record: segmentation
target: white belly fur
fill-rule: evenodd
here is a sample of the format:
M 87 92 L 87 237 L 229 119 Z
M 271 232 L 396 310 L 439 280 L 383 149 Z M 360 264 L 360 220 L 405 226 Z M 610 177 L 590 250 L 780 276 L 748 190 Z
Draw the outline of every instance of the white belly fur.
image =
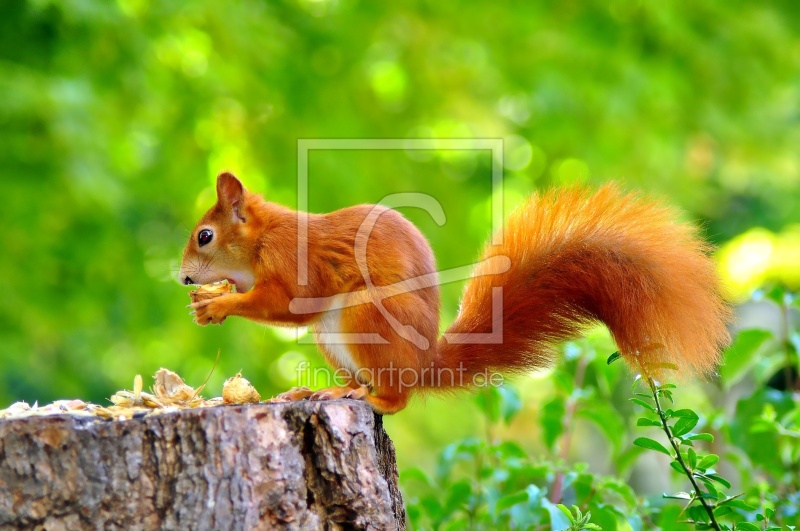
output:
M 332 309 L 325 312 L 314 326 L 316 339 L 321 348 L 336 360 L 340 368 L 348 369 L 355 375 L 359 369 L 350 351 L 348 342 L 343 336 L 341 328 L 341 309 Z M 331 306 L 335 308 L 341 303 L 346 295 L 336 295 Z

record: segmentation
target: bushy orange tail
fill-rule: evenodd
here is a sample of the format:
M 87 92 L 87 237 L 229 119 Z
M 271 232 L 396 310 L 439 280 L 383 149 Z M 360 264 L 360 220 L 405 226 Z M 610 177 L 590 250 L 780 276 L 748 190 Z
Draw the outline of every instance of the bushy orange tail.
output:
M 460 371 L 465 378 L 484 371 L 523 372 L 550 364 L 556 343 L 578 336 L 584 326 L 601 320 L 609 329 L 624 359 L 636 370 L 658 376 L 658 364 L 675 363 L 681 372 L 708 374 L 718 365 L 721 348 L 730 340 L 726 325 L 732 313 L 721 298 L 719 281 L 712 261 L 707 255 L 709 249 L 691 225 L 675 222 L 675 211 L 631 194 L 622 194 L 614 185 L 606 185 L 593 194 L 583 189 L 557 190 L 533 196 L 506 221 L 502 245 L 486 247 L 484 259 L 503 254 L 511 259 L 511 268 L 503 274 L 481 276 L 488 265 L 479 266 L 466 288 L 458 317 L 445 334 L 482 333 L 498 331 L 499 320 L 492 317 L 492 288 L 502 286 L 502 344 L 489 341 L 452 344 L 443 338 L 439 341 L 437 367 Z

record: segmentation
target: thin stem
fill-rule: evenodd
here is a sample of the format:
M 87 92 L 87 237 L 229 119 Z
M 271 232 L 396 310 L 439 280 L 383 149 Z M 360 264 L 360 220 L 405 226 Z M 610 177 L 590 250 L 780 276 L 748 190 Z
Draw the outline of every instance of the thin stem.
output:
M 692 472 L 685 462 L 676 443 L 659 400 L 659 391 L 652 379 L 649 379 L 650 388 L 654 398 L 657 411 L 664 431 L 676 455 L 676 459 L 689 479 L 694 489 L 710 519 L 711 528 L 721 531 L 721 527 L 717 522 L 713 513 L 713 509 L 702 495 L 702 492 Z

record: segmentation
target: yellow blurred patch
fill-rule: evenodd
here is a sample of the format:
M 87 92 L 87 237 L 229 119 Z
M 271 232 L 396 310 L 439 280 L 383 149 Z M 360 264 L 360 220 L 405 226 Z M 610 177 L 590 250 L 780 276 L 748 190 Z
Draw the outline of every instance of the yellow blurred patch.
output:
M 777 234 L 763 228 L 753 228 L 733 239 L 721 247 L 718 253 L 720 273 L 733 298 L 740 300 L 746 298 L 757 288 L 768 282 L 778 282 L 792 289 L 800 286 L 800 225 L 792 225 Z

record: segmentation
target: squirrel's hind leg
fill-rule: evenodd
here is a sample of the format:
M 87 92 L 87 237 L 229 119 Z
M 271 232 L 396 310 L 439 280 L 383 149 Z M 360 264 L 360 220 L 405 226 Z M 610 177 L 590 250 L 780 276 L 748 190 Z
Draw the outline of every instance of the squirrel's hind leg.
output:
M 307 387 L 303 386 L 304 387 L 294 387 L 274 397 L 269 400 L 270 403 L 281 403 L 299 401 L 308 398 L 315 392 Z
M 368 403 L 372 407 L 374 411 L 380 414 L 393 414 L 405 408 L 409 400 L 410 396 L 410 392 L 385 394 L 378 396 L 370 394 L 370 387 L 363 385 L 358 387 L 333 387 L 325 388 L 315 392 L 308 397 L 309 400 L 326 400 L 345 399 L 362 400 Z
M 408 403 L 410 396 L 410 392 L 404 392 L 406 393 L 393 394 L 389 396 L 383 395 L 384 396 L 368 395 L 363 399 L 371 405 L 374 411 L 383 415 L 396 413 L 405 408 Z
M 315 392 L 309 396 L 309 400 L 332 400 L 346 398 L 360 400 L 369 394 L 369 388 L 365 386 L 334 386 L 321 389 Z

